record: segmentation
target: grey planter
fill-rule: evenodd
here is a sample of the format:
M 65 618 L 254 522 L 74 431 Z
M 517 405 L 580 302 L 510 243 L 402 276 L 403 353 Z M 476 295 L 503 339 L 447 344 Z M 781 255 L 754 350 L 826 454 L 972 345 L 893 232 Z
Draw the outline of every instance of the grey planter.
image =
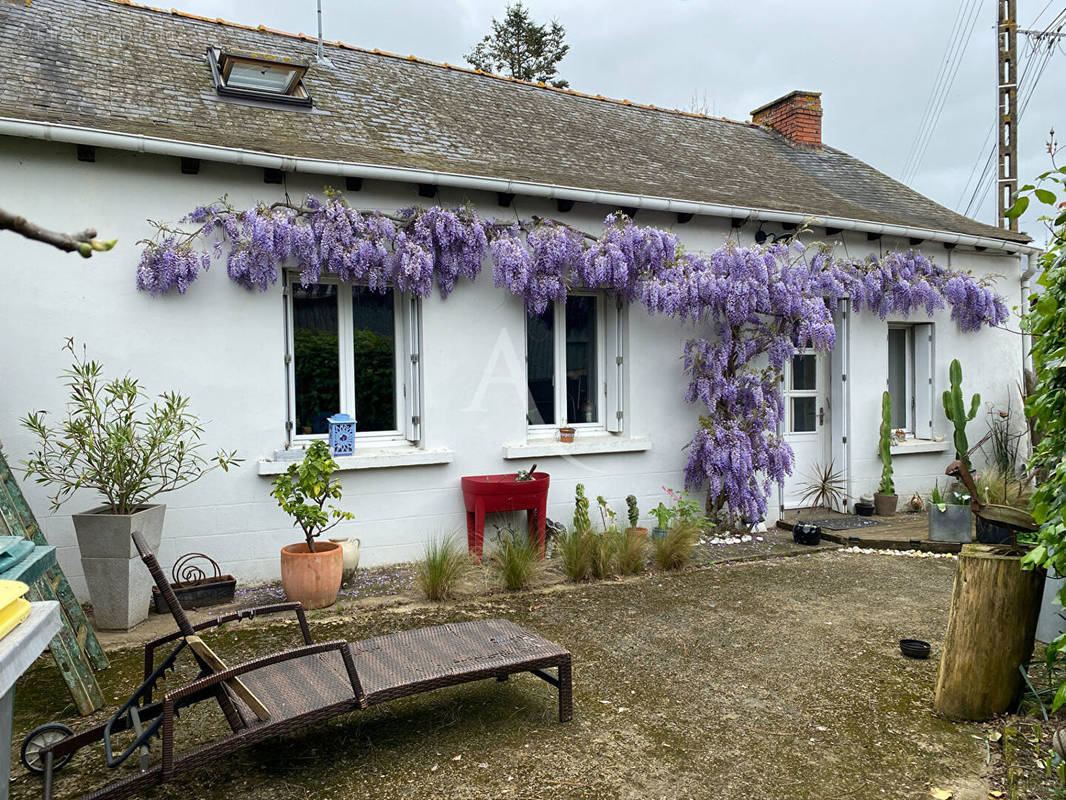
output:
M 131 537 L 134 531 L 139 531 L 153 552 L 159 552 L 166 505 L 148 505 L 130 515 L 109 514 L 105 506 L 82 514 L 72 515 L 79 546 L 83 568 L 94 612 L 94 623 L 100 630 L 128 630 L 147 619 L 151 599 L 152 579 L 141 560 Z
M 946 504 L 943 512 L 935 505 L 930 503 L 928 515 L 929 523 L 929 541 L 968 543 L 972 541 L 972 513 L 969 505 Z

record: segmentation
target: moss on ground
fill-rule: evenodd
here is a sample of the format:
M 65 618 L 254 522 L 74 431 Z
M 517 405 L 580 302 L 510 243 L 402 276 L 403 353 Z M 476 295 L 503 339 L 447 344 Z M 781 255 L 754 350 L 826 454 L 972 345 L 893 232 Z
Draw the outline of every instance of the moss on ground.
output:
M 573 650 L 576 716 L 571 724 L 557 724 L 554 692 L 548 685 L 528 676 L 443 690 L 354 714 L 251 749 L 148 796 L 156 798 L 410 798 L 751 798 L 926 798 L 931 787 L 957 790 L 956 798 L 977 797 L 986 760 L 981 727 L 938 720 L 930 711 L 938 650 L 946 623 L 953 569 L 952 561 L 825 553 L 802 557 L 650 574 L 641 578 L 474 598 L 441 606 L 403 605 L 316 619 L 315 639 L 353 639 L 425 625 L 496 616 L 508 618 Z M 59 718 L 78 728 L 92 720 L 76 720 L 56 669 L 43 659 L 18 685 L 14 740 L 41 722 Z M 294 624 L 226 628 L 211 643 L 231 662 L 289 645 L 298 637 Z M 60 775 L 57 798 L 74 796 L 111 778 L 98 752 L 85 750 Z M 101 676 L 107 696 L 117 703 L 139 683 L 140 652 L 131 648 L 112 653 L 112 668 Z M 902 658 L 897 641 L 908 636 L 932 641 L 935 658 L 922 662 Z M 220 715 L 205 706 L 182 719 L 197 734 L 219 729 Z M 12 798 L 39 797 L 40 781 L 15 766 Z

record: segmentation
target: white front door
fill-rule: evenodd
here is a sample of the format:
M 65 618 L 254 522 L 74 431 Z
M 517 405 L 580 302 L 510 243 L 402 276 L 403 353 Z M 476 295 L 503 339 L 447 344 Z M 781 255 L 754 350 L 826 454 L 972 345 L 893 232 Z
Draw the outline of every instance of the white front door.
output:
M 829 455 L 830 406 L 829 387 L 829 359 L 824 352 L 805 352 L 794 356 L 783 372 L 783 395 L 785 402 L 784 435 L 795 454 L 793 474 L 786 479 L 782 494 L 782 504 L 785 509 L 800 507 L 805 488 L 819 469 L 828 463 Z

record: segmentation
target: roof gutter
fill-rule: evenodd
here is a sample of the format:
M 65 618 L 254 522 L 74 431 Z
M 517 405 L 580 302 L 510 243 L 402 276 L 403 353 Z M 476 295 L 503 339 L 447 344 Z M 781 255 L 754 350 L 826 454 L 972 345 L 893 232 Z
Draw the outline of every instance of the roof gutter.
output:
M 415 183 L 546 198 L 655 211 L 772 222 L 802 224 L 813 219 L 827 227 L 905 238 L 984 248 L 1014 254 L 1040 252 L 1041 248 L 1023 243 L 953 232 L 834 217 L 809 215 L 749 207 L 679 200 L 654 196 L 592 190 L 558 185 L 477 176 L 420 169 L 363 164 L 344 161 L 285 156 L 254 150 L 193 143 L 177 140 L 52 123 L 0 117 L 0 135 L 93 146 L 156 155 L 189 158 L 297 173 L 351 177 L 385 181 Z

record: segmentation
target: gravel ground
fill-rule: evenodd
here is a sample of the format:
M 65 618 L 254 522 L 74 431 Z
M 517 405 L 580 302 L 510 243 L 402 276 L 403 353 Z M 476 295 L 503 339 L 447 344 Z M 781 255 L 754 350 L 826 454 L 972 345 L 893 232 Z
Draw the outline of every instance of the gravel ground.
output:
M 556 584 L 532 591 L 469 598 L 441 606 L 402 602 L 315 619 L 316 639 L 355 638 L 430 624 L 500 615 L 569 647 L 574 654 L 575 719 L 558 725 L 553 690 L 532 677 L 468 685 L 404 700 L 311 728 L 306 733 L 263 744 L 147 796 L 155 798 L 527 798 L 780 798 L 920 798 L 936 788 L 952 791 L 956 800 L 988 797 L 984 727 L 944 722 L 930 713 L 937 655 L 945 626 L 954 561 L 821 551 L 793 558 L 728 563 L 591 584 Z M 87 721 L 75 719 L 56 669 L 43 659 L 21 682 L 16 695 L 15 742 L 43 720 L 60 719 L 82 728 Z M 212 643 L 231 662 L 293 642 L 294 625 L 227 627 Z M 98 751 L 85 750 L 61 773 L 56 797 L 71 797 L 110 778 Z M 113 652 L 113 667 L 101 676 L 107 695 L 118 702 L 139 680 L 140 652 L 130 647 Z M 219 729 L 219 715 L 206 705 L 183 716 L 184 729 L 197 737 Z M 935 657 L 925 662 L 903 659 L 896 645 L 902 636 L 931 640 Z M 15 765 L 12 798 L 39 797 L 40 782 Z

